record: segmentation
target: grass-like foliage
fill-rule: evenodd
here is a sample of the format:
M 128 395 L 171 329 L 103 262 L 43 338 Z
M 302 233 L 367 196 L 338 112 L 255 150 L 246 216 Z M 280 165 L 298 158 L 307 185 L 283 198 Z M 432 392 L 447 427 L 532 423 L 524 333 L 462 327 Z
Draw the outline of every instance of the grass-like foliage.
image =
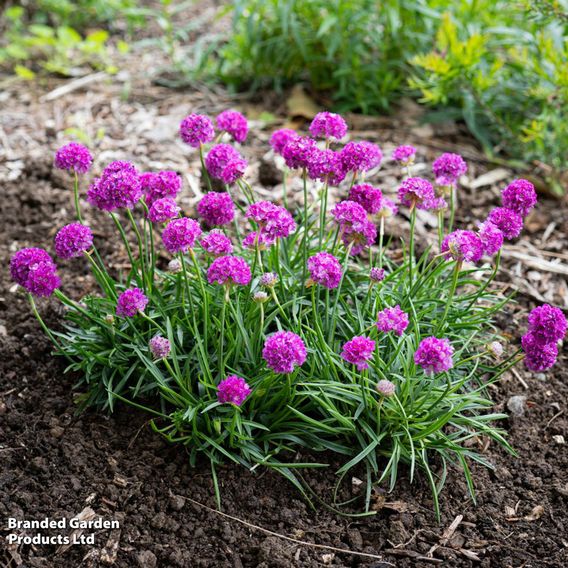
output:
M 92 163 L 88 149 L 74 143 L 59 150 L 55 164 L 74 173 L 77 222 L 63 227 L 55 238 L 55 252 L 62 258 L 83 257 L 89 261 L 100 289 L 76 302 L 62 292 L 52 257 L 41 249 L 23 249 L 12 258 L 12 276 L 28 291 L 34 312 L 56 347 L 56 352 L 69 360 L 67 370 L 80 374 L 81 404 L 119 411 L 122 402 L 142 408 L 153 416 L 152 427 L 169 440 L 186 446 L 192 464 L 200 454 L 209 457 L 217 490 L 216 465 L 226 460 L 253 470 L 260 465 L 275 468 L 305 493 L 306 488 L 297 468 L 323 467 L 330 454 L 338 454 L 345 462 L 338 471 L 338 484 L 354 467 L 366 469 L 365 507 L 368 511 L 372 487 L 378 481 L 394 487 L 402 467 L 409 468 L 411 479 L 420 469 L 431 483 L 436 508 L 449 466 L 462 468 L 473 497 L 474 485 L 469 466 L 474 461 L 491 467 L 479 449 L 481 438 L 489 438 L 513 452 L 497 423 L 504 415 L 493 412 L 488 387 L 521 358 L 518 348 L 505 355 L 492 319 L 509 299 L 493 293 L 489 285 L 496 275 L 503 238 L 513 238 L 536 200 L 533 187 L 522 179 L 512 183 L 502 194 L 505 207 L 496 209 L 477 232 L 454 230 L 454 193 L 467 166 L 459 156 L 446 154 L 434 163 L 435 184 L 412 176 L 413 147 L 399 147 L 393 156 L 403 164 L 398 199 L 409 215 L 409 237 L 401 242 L 386 237 L 389 223 L 406 224 L 393 201 L 369 183 L 358 183 L 374 174 L 383 155 L 371 142 L 351 143 L 332 151 L 347 128 L 340 116 L 321 113 L 309 128 L 313 136 L 325 138 L 319 147 L 314 139 L 285 130 L 276 132 L 270 142 L 285 173 L 281 201 L 288 203 L 290 175 L 299 175 L 303 181 L 303 203 L 296 211 L 258 199 L 243 175 L 247 164 L 234 147 L 217 143 L 229 134 L 242 143 L 248 131 L 245 118 L 229 110 L 216 119 L 220 133 L 205 157 L 205 151 L 216 134 L 209 118 L 192 114 L 181 123 L 181 138 L 200 153 L 208 184 L 213 176 L 225 182 L 226 192 L 207 192 L 196 208 L 201 222 L 180 215 L 174 199 L 182 184 L 175 172 L 139 174 L 129 162 L 112 162 L 91 185 L 87 194 L 90 204 L 109 212 L 130 262 L 130 270 L 115 278 L 106 267 L 81 216 L 79 182 Z M 524 343 L 527 367 L 539 371 L 552 365 L 563 319 L 555 312 L 559 330 L 552 335 L 535 321 Z M 440 221 L 438 246 L 416 254 L 414 227 L 419 208 L 436 210 Z M 63 331 L 46 328 L 33 298 L 54 293 L 68 307 Z M 298 453 L 324 452 L 321 461 L 298 461 Z M 331 208 L 330 183 L 338 184 L 342 201 Z M 172 261 L 157 260 L 164 247 Z M 482 258 L 497 254 L 489 263 L 478 267 Z M 549 351 L 546 361 L 539 352 Z

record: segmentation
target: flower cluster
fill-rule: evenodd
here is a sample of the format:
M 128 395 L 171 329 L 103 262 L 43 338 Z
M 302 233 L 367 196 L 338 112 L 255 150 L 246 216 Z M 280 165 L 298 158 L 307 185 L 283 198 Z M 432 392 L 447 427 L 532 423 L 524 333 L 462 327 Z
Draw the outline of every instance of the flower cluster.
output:
M 295 367 L 303 365 L 307 356 L 307 352 L 303 340 L 295 333 L 288 331 L 279 331 L 268 337 L 263 348 L 262 355 L 266 362 L 268 367 L 278 374 L 289 374 L 293 372 Z
M 132 163 L 123 161 L 116 161 L 109 164 L 103 171 L 101 176 L 93 181 L 87 193 L 87 198 L 90 204 L 102 210 L 110 212 L 114 211 L 120 208 L 125 208 L 132 209 L 142 196 L 143 192 L 140 176 L 135 167 Z
M 145 172 L 139 175 L 146 204 L 150 207 L 157 199 L 170 198 L 175 199 L 180 191 L 182 186 L 182 179 L 176 172 L 167 170 L 156 172 Z
M 368 361 L 372 358 L 373 352 L 375 349 L 375 341 L 365 336 L 358 336 L 345 343 L 342 350 L 341 357 L 348 362 L 356 366 L 359 371 L 369 368 Z
M 149 301 L 149 300 L 140 288 L 133 288 L 126 290 L 119 295 L 116 308 L 116 315 L 120 317 L 133 317 L 139 313 L 144 311 Z
M 338 185 L 345 179 L 345 173 L 341 159 L 340 153 L 330 149 L 322 150 L 315 148 L 308 158 L 307 165 L 307 169 L 308 175 L 311 179 L 325 182 L 331 185 Z
M 432 169 L 436 179 L 436 184 L 440 186 L 450 186 L 455 184 L 459 177 L 467 172 L 467 164 L 459 154 L 449 153 L 444 153 L 433 162 Z
M 371 184 L 361 184 L 352 186 L 349 193 L 348 199 L 362 206 L 367 213 L 372 214 L 378 213 L 381 209 L 383 196 L 380 189 L 372 186 Z
M 55 289 L 60 288 L 61 282 L 56 272 L 56 266 L 49 254 L 45 250 L 34 247 L 22 249 L 13 255 L 10 262 L 10 270 L 12 279 L 29 292 L 34 295 L 40 297 L 46 297 L 51 295 Z
M 230 403 L 240 407 L 252 391 L 244 379 L 235 375 L 229 375 L 227 378 L 220 382 L 217 388 L 217 395 L 219 403 Z
M 215 257 L 231 254 L 233 251 L 233 246 L 230 238 L 217 229 L 215 229 L 202 237 L 200 241 L 202 247 L 208 254 Z
M 281 152 L 287 166 L 291 169 L 297 169 L 308 168 L 314 154 L 317 150 L 316 141 L 310 138 L 303 136 L 290 137 L 288 142 L 283 148 Z
M 289 129 L 281 129 L 275 131 L 271 136 L 270 140 L 270 144 L 276 154 L 282 154 L 284 149 L 288 144 L 290 142 L 299 136 L 295 130 Z
M 397 305 L 391 308 L 386 308 L 377 314 L 377 329 L 382 332 L 386 333 L 393 331 L 396 335 L 401 336 L 409 325 L 409 316 L 401 309 L 399 305 Z
M 278 206 L 271 202 L 267 201 L 262 201 L 251 204 L 248 208 L 245 216 L 256 223 L 263 234 L 273 241 L 278 238 L 284 238 L 289 236 L 296 228 L 296 224 L 291 214 L 283 207 Z
M 207 225 L 212 226 L 220 226 L 229 224 L 233 221 L 235 213 L 235 207 L 231 197 L 227 192 L 209 192 L 201 199 L 197 206 L 197 212 Z
M 398 191 L 398 196 L 401 204 L 408 207 L 412 207 L 416 206 L 423 209 L 428 209 L 430 204 L 436 197 L 432 184 L 425 179 L 417 177 L 410 177 L 403 181 Z
M 172 197 L 166 197 L 155 200 L 150 207 L 148 213 L 148 219 L 153 223 L 164 223 L 179 216 L 181 209 Z
M 232 184 L 242 177 L 248 165 L 246 161 L 235 148 L 227 144 L 219 144 L 212 147 L 205 159 L 205 165 L 210 176 L 221 181 L 227 185 Z
M 165 338 L 160 335 L 155 335 L 149 342 L 148 346 L 150 351 L 152 355 L 155 359 L 162 359 L 167 358 L 171 350 L 171 345 L 168 339 Z
M 406 166 L 410 165 L 414 162 L 417 150 L 416 148 L 410 145 L 403 145 L 396 147 L 392 154 L 392 160 L 399 162 L 401 165 Z
M 464 230 L 456 230 L 445 237 L 442 243 L 441 252 L 446 253 L 444 257 L 460 262 L 466 261 L 467 262 L 476 263 L 480 261 L 484 253 L 485 249 L 482 239 L 475 232 Z
M 341 281 L 342 275 L 342 268 L 338 259 L 329 253 L 325 252 L 320 252 L 308 259 L 307 264 L 311 279 L 314 283 L 319 284 L 329 289 L 333 289 L 338 287 Z
M 83 253 L 91 248 L 93 244 L 93 235 L 90 228 L 80 223 L 71 223 L 61 228 L 56 235 L 54 241 L 56 253 L 58 257 L 65 259 L 80 257 Z
M 180 123 L 180 136 L 185 143 L 193 147 L 197 148 L 201 145 L 211 142 L 214 138 L 215 134 L 213 123 L 206 115 L 190 114 Z
M 342 139 L 347 134 L 347 125 L 344 119 L 340 115 L 328 112 L 319 112 L 313 119 L 309 128 L 310 134 L 315 138 L 332 138 L 336 140 Z
M 381 165 L 382 158 L 382 153 L 379 147 L 371 142 L 362 141 L 360 142 L 350 142 L 345 145 L 341 151 L 341 158 L 345 172 L 365 172 Z
M 415 364 L 423 368 L 427 375 L 431 375 L 442 372 L 447 371 L 453 367 L 453 360 L 452 358 L 454 350 L 448 339 L 444 338 L 440 339 L 435 337 L 427 337 L 421 341 L 414 355 L 414 360 Z
M 55 168 L 65 170 L 79 174 L 84 174 L 88 172 L 91 166 L 93 159 L 89 149 L 82 145 L 77 143 L 70 143 L 60 148 L 56 153 L 54 161 Z
M 251 279 L 251 271 L 249 266 L 243 258 L 238 256 L 221 256 L 213 261 L 207 272 L 207 277 L 210 284 L 218 283 L 217 284 L 230 286 L 235 285 L 245 286 L 249 284 Z
M 243 143 L 246 139 L 248 132 L 248 123 L 245 117 L 239 112 L 232 110 L 225 110 L 218 115 L 216 119 L 217 127 L 221 130 L 227 132 L 236 142 Z
M 196 241 L 202 232 L 198 222 L 190 218 L 182 217 L 184 218 L 175 219 L 169 222 L 162 234 L 162 238 L 165 248 L 172 254 L 181 252 L 185 252 L 194 247 Z

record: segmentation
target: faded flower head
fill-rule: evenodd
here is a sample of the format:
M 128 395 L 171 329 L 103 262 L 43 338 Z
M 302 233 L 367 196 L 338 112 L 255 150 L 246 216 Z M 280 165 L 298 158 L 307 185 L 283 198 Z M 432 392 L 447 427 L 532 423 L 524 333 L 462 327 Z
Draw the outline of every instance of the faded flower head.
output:
M 231 240 L 221 231 L 216 228 L 201 238 L 200 243 L 204 250 L 210 255 L 216 257 L 231 254 L 233 251 L 233 246 Z
M 565 316 L 561 309 L 547 304 L 545 304 L 533 309 L 528 316 L 529 330 L 536 342 L 541 344 L 556 343 L 565 337 L 567 329 L 567 321 Z
M 523 179 L 517 179 L 512 182 L 502 191 L 502 198 L 503 206 L 515 212 L 523 217 L 526 217 L 537 203 L 537 195 L 533 184 L 527 180 Z
M 267 293 L 262 291 L 258 291 L 253 294 L 252 298 L 255 303 L 264 303 L 268 301 L 269 297 Z
M 191 146 L 196 148 L 213 140 L 215 135 L 213 123 L 206 115 L 192 114 L 183 119 L 180 125 L 180 134 L 182 141 Z
M 142 196 L 143 192 L 140 176 L 132 163 L 123 161 L 116 161 L 109 164 L 103 171 L 100 177 L 95 179 L 91 185 L 87 193 L 87 198 L 90 204 L 102 210 L 111 212 L 120 208 L 127 208 L 132 209 Z
M 246 118 L 239 112 L 232 110 L 225 110 L 218 115 L 216 120 L 217 126 L 220 130 L 224 131 L 231 135 L 236 142 L 243 143 L 246 139 L 248 132 L 248 123 Z
M 151 206 L 154 201 L 165 198 L 175 198 L 181 189 L 182 185 L 182 178 L 174 171 L 170 171 L 166 170 L 157 172 L 146 172 L 139 175 L 145 200 L 148 206 Z
M 139 313 L 144 311 L 149 301 L 141 289 L 137 288 L 131 288 L 121 293 L 117 299 L 116 315 L 120 317 L 133 317 Z
M 381 218 L 387 218 L 395 216 L 398 212 L 398 206 L 391 200 L 387 198 L 383 197 L 381 201 L 381 206 L 378 212 L 377 211 L 377 216 Z
M 497 341 L 493 341 L 487 345 L 487 350 L 495 359 L 499 359 L 502 355 L 504 351 L 503 345 L 501 343 Z
M 21 286 L 25 287 L 30 271 L 30 267 L 42 263 L 49 264 L 55 273 L 56 266 L 50 255 L 43 249 L 33 247 L 21 249 L 11 257 L 10 266 L 10 270 L 12 279 Z
M 229 193 L 225 192 L 209 192 L 204 195 L 197 205 L 197 212 L 208 226 L 220 226 L 229 224 L 233 221 L 235 213 L 235 206 Z
M 233 285 L 239 285 L 244 286 L 249 284 L 251 279 L 251 271 L 249 266 L 243 258 L 238 256 L 221 256 L 213 261 L 207 272 L 208 283 L 212 284 L 217 283 L 217 284 L 230 286 Z
M 349 193 L 348 200 L 355 202 L 362 206 L 368 214 L 375 214 L 379 212 L 381 208 L 382 198 L 383 200 L 381 189 L 374 187 L 370 184 L 365 183 L 352 186 Z
M 163 359 L 167 357 L 170 353 L 171 347 L 169 340 L 159 335 L 155 335 L 149 342 L 149 349 L 152 355 L 156 359 Z
M 227 144 L 217 144 L 211 148 L 205 159 L 205 164 L 209 175 L 214 178 L 220 180 L 227 185 L 231 184 L 242 177 L 248 165 L 246 161 L 236 149 Z
M 235 375 L 229 375 L 227 378 L 220 382 L 217 388 L 217 398 L 220 403 L 230 403 L 240 407 L 252 391 L 244 379 Z
M 368 171 L 379 166 L 382 160 L 382 153 L 379 147 L 371 142 L 362 141 L 360 142 L 350 142 L 345 145 L 341 151 L 341 157 L 345 171 L 357 172 Z
M 187 252 L 187 250 L 194 247 L 196 241 L 202 232 L 198 222 L 193 219 L 182 217 L 184 218 L 175 219 L 169 222 L 162 234 L 163 244 L 170 253 Z
M 467 164 L 459 154 L 451 153 L 444 153 L 433 162 L 432 170 L 436 178 L 436 184 L 442 186 L 448 186 L 452 185 L 457 181 L 459 177 L 467 172 Z
M 291 138 L 282 150 L 282 155 L 288 167 L 292 169 L 298 169 L 307 168 L 312 158 L 312 156 L 317 149 L 316 142 L 311 138 L 304 136 L 296 136 L 295 138 Z
M 84 174 L 88 172 L 91 166 L 93 159 L 89 150 L 82 144 L 72 142 L 72 143 L 67 144 L 58 149 L 55 155 L 54 164 L 56 168 L 79 174 Z
M 364 336 L 357 336 L 344 344 L 342 350 L 341 357 L 348 362 L 356 366 L 359 371 L 369 368 L 368 362 L 372 357 L 376 344 L 374 340 Z
M 401 309 L 399 305 L 397 305 L 391 308 L 386 308 L 378 313 L 377 320 L 377 329 L 382 332 L 386 333 L 393 331 L 396 335 L 401 336 L 409 325 L 409 316 Z
M 414 163 L 415 157 L 417 151 L 416 148 L 410 145 L 403 145 L 396 147 L 392 154 L 392 159 L 398 162 L 404 166 L 410 165 Z
M 275 273 L 271 272 L 267 272 L 262 275 L 260 279 L 260 285 L 268 288 L 272 288 L 278 283 L 279 279 L 278 275 Z
M 298 134 L 295 130 L 289 129 L 279 129 L 274 132 L 271 137 L 269 142 L 275 153 L 282 154 L 285 147 L 290 141 L 300 136 Z
M 381 395 L 385 397 L 390 397 L 394 395 L 396 391 L 396 388 L 395 384 L 388 380 L 384 379 L 377 382 L 376 388 L 377 392 Z
M 502 208 L 496 208 L 491 211 L 489 215 L 488 220 L 496 226 L 503 234 L 505 239 L 511 240 L 519 236 L 523 226 L 523 219 L 519 214 L 509 209 L 501 207 Z
M 310 134 L 315 138 L 334 138 L 336 141 L 341 139 L 347 134 L 347 125 L 344 119 L 338 114 L 327 112 L 321 112 L 316 114 L 311 123 L 309 129 Z
M 90 228 L 80 223 L 71 223 L 61 228 L 57 233 L 55 237 L 55 250 L 58 257 L 66 259 L 80 257 L 86 251 L 92 247 L 93 243 L 93 235 Z
M 310 275 L 312 281 L 329 289 L 337 288 L 342 279 L 342 267 L 338 259 L 331 254 L 326 252 L 319 252 L 308 259 L 307 264 Z
M 370 271 L 369 277 L 372 283 L 377 283 L 383 281 L 385 277 L 385 270 L 381 268 L 376 267 L 372 267 Z
M 168 264 L 168 271 L 171 273 L 176 274 L 182 271 L 183 266 L 180 260 L 176 258 L 171 260 L 170 260 Z
M 556 343 L 552 343 L 542 344 L 535 336 L 532 332 L 530 332 L 521 337 L 521 344 L 525 354 L 524 362 L 527 369 L 532 372 L 542 372 L 551 368 L 556 362 L 558 354 L 558 348 Z
M 170 197 L 156 199 L 150 207 L 148 213 L 148 219 L 153 223 L 164 223 L 179 216 L 181 208 L 177 204 L 174 199 Z
M 460 230 L 456 230 L 445 237 L 442 243 L 441 252 L 445 253 L 445 259 L 452 259 L 459 262 L 465 261 L 467 262 L 476 263 L 480 261 L 484 252 L 484 248 L 483 243 L 480 237 L 472 231 Z
M 410 177 L 403 181 L 398 191 L 398 196 L 401 204 L 408 207 L 419 206 L 425 204 L 434 200 L 436 196 L 432 184 L 428 181 L 422 178 L 416 177 Z
M 427 375 L 431 375 L 449 370 L 453 367 L 453 362 L 452 358 L 454 350 L 448 339 L 441 339 L 434 337 L 427 337 L 420 342 L 419 346 L 414 355 L 414 360 L 415 364 L 423 368 Z
M 295 366 L 301 366 L 305 362 L 307 355 L 306 349 L 303 341 L 299 336 L 292 332 L 286 331 L 279 331 L 267 338 L 263 350 L 262 355 L 266 362 L 268 367 L 278 374 L 288 374 L 294 371 Z
M 478 232 L 479 238 L 480 238 L 484 248 L 484 254 L 491 256 L 495 255 L 503 246 L 504 236 L 501 230 L 491 222 L 487 220 L 479 225 Z

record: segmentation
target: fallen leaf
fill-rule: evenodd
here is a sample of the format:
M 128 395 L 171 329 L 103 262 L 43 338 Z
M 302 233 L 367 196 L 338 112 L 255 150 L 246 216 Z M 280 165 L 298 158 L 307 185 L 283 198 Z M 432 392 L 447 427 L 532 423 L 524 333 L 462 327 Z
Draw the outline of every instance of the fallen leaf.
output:
M 544 507 L 540 505 L 536 505 L 533 509 L 530 514 L 524 517 L 523 516 L 523 520 L 528 521 L 534 521 L 540 519 L 544 513 Z
M 318 106 L 307 94 L 301 85 L 295 85 L 292 89 L 290 96 L 287 101 L 288 115 L 293 118 L 299 117 L 304 118 L 307 120 L 311 120 L 320 110 Z

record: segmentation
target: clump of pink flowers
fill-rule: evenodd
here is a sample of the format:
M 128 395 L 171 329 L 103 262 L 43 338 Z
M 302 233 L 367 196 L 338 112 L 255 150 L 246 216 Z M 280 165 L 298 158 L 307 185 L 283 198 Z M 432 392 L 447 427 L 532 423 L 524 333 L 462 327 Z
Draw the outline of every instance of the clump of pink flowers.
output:
M 448 339 L 444 338 L 428 337 L 421 341 L 414 355 L 415 364 L 423 368 L 423 369 L 428 376 L 450 370 L 453 366 L 453 357 L 454 350 Z
M 209 192 L 201 199 L 197 206 L 197 212 L 207 225 L 212 226 L 221 226 L 229 224 L 233 221 L 235 214 L 235 207 L 231 196 L 225 192 Z
M 116 315 L 120 317 L 133 317 L 139 313 L 144 311 L 149 301 L 147 297 L 140 288 L 133 288 L 126 290 L 119 295 L 116 308 Z
M 268 367 L 278 374 L 289 374 L 293 372 L 295 368 L 303 365 L 306 360 L 307 352 L 303 340 L 295 333 L 288 331 L 279 331 L 267 338 L 262 353 Z
M 227 378 L 220 382 L 217 388 L 217 395 L 219 403 L 230 403 L 240 407 L 252 391 L 246 381 L 242 378 L 235 375 L 229 375 Z
M 200 236 L 202 232 L 201 228 L 197 222 L 191 218 L 183 217 L 184 218 L 175 219 L 169 222 L 162 234 L 162 238 L 165 248 L 171 253 L 186 252 L 194 247 L 197 240 Z
M 230 286 L 234 285 L 247 286 L 251 279 L 251 271 L 249 266 L 245 260 L 239 256 L 228 256 L 222 256 L 213 261 L 207 272 L 207 278 L 210 284 L 217 284 Z
M 399 305 L 397 305 L 391 308 L 386 308 L 377 314 L 377 329 L 382 332 L 387 333 L 393 331 L 396 335 L 401 336 L 409 325 L 409 316 L 401 309 Z
M 54 162 L 56 168 L 69 171 L 78 174 L 86 174 L 91 167 L 93 159 L 89 150 L 82 144 L 72 142 L 63 146 L 56 152 Z
M 90 228 L 80 223 L 72 223 L 61 228 L 55 236 L 55 250 L 58 257 L 66 259 L 78 257 L 91 248 L 93 244 L 93 235 Z
M 375 341 L 365 336 L 359 336 L 352 339 L 343 345 L 341 357 L 348 362 L 356 366 L 359 371 L 361 371 L 369 368 L 368 362 L 372 357 L 375 347 Z
M 116 161 L 109 164 L 103 171 L 100 177 L 95 179 L 89 189 L 87 194 L 87 198 L 90 204 L 104 211 L 112 212 L 121 208 L 133 209 L 135 205 L 143 195 L 142 183 L 138 172 L 132 163 L 124 161 Z

